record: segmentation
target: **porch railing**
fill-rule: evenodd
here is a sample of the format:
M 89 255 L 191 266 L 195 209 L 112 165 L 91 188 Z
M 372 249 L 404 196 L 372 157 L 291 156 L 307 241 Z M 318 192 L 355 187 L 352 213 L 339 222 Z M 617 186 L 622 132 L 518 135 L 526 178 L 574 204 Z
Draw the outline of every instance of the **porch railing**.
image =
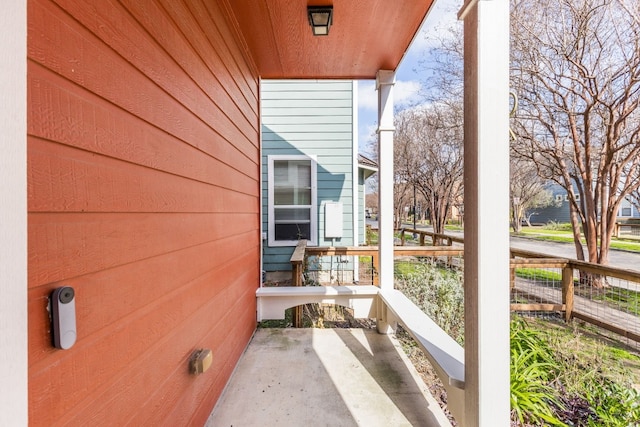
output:
M 527 251 L 512 249 L 511 272 L 511 288 L 512 310 L 541 312 L 560 311 L 564 313 L 564 318 L 568 321 L 573 318 L 579 319 L 611 332 L 636 343 L 640 343 L 640 272 L 574 260 L 550 257 L 549 255 Z
M 544 313 L 559 312 L 567 322 L 574 318 L 582 320 L 640 344 L 640 272 L 562 258 L 529 251 L 511 249 L 511 311 Z M 420 236 L 418 241 L 424 244 L 443 242 L 448 246 L 395 246 L 394 251 L 396 258 L 409 259 L 419 257 L 437 258 L 453 268 L 463 268 L 463 239 L 453 236 L 442 235 L 422 230 L 403 229 L 400 234 L 415 234 Z M 362 260 L 370 260 L 372 274 L 369 283 L 378 286 L 378 248 L 371 246 L 357 247 L 306 247 L 304 252 L 296 250 L 297 256 L 304 258 L 339 256 L 356 257 Z M 292 282 L 302 284 L 304 280 L 302 270 L 294 268 Z M 401 242 L 407 244 L 408 240 L 401 237 Z
M 384 324 L 400 323 L 414 339 L 430 361 L 447 391 L 449 408 L 456 419 L 464 425 L 464 349 L 438 325 L 397 289 L 384 290 L 374 285 L 311 286 L 301 289 L 308 274 L 309 257 L 353 257 L 370 259 L 374 272 L 378 265 L 378 247 L 307 247 L 305 242 L 301 242 L 291 258 L 293 275 L 292 282 L 295 286 L 280 288 L 260 288 L 257 294 L 259 301 L 259 321 L 266 312 L 281 314 L 287 307 L 314 302 L 334 303 L 353 308 L 355 317 L 373 316 Z M 511 249 L 511 310 L 542 313 L 561 312 L 566 321 L 577 318 L 624 337 L 636 344 L 640 343 L 640 272 L 560 258 L 534 252 Z M 394 248 L 395 257 L 406 259 L 436 258 L 453 268 L 464 268 L 462 239 L 451 236 L 444 236 L 415 229 L 421 243 L 448 243 L 444 246 L 398 246 Z M 301 309 L 293 318 L 301 327 Z M 400 234 L 414 232 L 409 229 Z M 378 277 L 373 273 L 372 280 Z M 454 258 L 460 262 L 451 262 Z

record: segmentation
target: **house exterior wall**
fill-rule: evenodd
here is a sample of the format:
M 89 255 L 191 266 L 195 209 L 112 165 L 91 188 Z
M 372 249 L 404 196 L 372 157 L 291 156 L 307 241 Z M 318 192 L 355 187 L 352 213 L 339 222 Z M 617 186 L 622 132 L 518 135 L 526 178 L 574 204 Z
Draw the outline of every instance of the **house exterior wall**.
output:
M 88 2 L 33 0 L 28 4 L 28 104 L 27 108 L 29 420 L 31 425 L 203 425 L 255 328 L 255 291 L 259 283 L 260 248 L 259 187 L 259 82 L 218 2 L 157 0 L 110 2 Z M 53 289 L 63 285 L 75 288 L 78 339 L 68 351 L 52 348 L 47 299 Z M 213 351 L 213 366 L 201 376 L 189 375 L 188 361 L 193 350 L 206 347 Z
M 546 189 L 551 192 L 552 198 L 552 202 L 549 206 L 542 208 L 537 208 L 531 209 L 532 214 L 531 219 L 531 224 L 545 224 L 550 222 L 565 223 L 570 223 L 570 214 L 569 199 L 566 190 L 561 186 L 555 183 L 551 183 L 547 185 Z M 640 218 L 640 212 L 628 199 L 624 199 L 618 211 L 617 220 L 623 222 L 626 220 Z
M 325 239 L 325 203 L 331 201 L 343 203 L 343 237 L 333 241 L 337 245 L 352 245 L 354 240 L 353 225 L 353 108 L 353 81 L 263 80 L 261 86 L 262 130 L 262 190 L 263 231 L 267 232 L 269 226 L 268 207 L 268 156 L 273 155 L 298 155 L 315 156 L 317 163 L 317 210 L 314 214 L 317 220 L 318 246 L 331 246 L 332 239 Z M 284 271 L 292 269 L 289 262 L 294 247 L 270 247 L 266 239 L 263 243 L 263 268 L 267 271 Z
M 533 208 L 529 213 L 533 213 L 530 220 L 532 224 L 546 224 L 550 222 L 565 223 L 570 223 L 570 218 L 569 201 L 567 192 L 564 188 L 557 184 L 550 183 L 545 189 L 551 192 L 552 200 L 551 204 L 543 208 Z
M 640 218 L 640 212 L 636 206 L 628 199 L 622 200 L 622 202 L 620 207 L 618 211 L 618 220 L 621 221 Z

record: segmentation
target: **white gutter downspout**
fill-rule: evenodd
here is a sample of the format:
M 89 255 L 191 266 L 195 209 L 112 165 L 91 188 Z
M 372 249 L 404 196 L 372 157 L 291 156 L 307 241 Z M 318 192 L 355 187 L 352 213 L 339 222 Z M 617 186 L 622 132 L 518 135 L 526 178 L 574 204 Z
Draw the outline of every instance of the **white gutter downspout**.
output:
M 465 339 L 465 418 L 461 423 L 466 427 L 487 427 L 510 426 L 509 341 L 510 336 L 509 287 L 509 185 L 509 2 L 505 0 L 468 0 L 457 16 L 464 21 L 464 144 L 465 232 L 464 263 Z

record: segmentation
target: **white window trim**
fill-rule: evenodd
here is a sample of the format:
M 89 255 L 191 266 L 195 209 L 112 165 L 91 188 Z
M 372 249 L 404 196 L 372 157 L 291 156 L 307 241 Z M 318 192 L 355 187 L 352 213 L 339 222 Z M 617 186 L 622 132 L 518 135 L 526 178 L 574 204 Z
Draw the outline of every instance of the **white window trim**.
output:
M 631 218 L 635 217 L 632 215 L 634 214 L 633 210 L 633 206 L 622 206 L 619 208 L 618 217 L 619 218 Z M 629 209 L 629 214 L 627 215 L 626 216 L 623 212 L 624 209 Z
M 275 207 L 273 202 L 274 198 L 274 161 L 285 160 L 311 160 L 311 213 L 310 238 L 308 245 L 313 246 L 317 245 L 317 220 L 318 216 L 317 211 L 317 160 L 316 156 L 300 155 L 268 155 L 268 246 L 273 247 L 297 246 L 298 240 L 275 240 Z

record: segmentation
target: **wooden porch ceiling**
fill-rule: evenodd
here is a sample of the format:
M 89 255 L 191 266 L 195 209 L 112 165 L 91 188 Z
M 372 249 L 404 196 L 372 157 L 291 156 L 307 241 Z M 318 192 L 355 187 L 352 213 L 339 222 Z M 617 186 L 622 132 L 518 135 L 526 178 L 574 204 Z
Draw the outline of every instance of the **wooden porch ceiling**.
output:
M 261 77 L 270 79 L 287 78 L 330 78 L 373 79 L 379 69 L 395 70 L 435 0 L 227 0 L 227 5 L 235 20 Z M 333 23 L 328 36 L 313 36 L 307 18 L 307 5 L 333 5 Z

